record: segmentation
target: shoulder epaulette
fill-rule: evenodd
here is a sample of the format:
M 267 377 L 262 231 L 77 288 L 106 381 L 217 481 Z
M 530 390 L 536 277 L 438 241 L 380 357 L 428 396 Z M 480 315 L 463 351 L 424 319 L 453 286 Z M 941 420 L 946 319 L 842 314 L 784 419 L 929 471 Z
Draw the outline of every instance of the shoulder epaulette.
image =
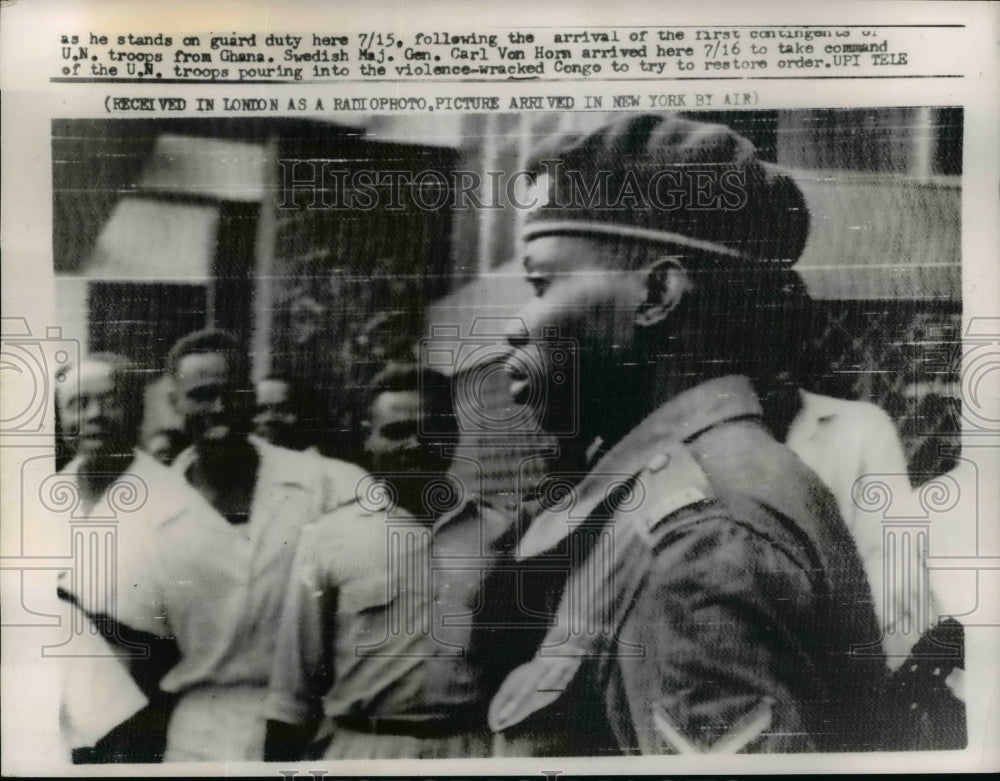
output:
M 655 538 L 661 536 L 666 529 L 665 522 L 683 509 L 714 498 L 714 492 L 707 476 L 697 460 L 682 443 L 668 443 L 658 451 L 638 475 L 638 483 L 645 494 L 637 515 L 641 520 L 646 531 Z

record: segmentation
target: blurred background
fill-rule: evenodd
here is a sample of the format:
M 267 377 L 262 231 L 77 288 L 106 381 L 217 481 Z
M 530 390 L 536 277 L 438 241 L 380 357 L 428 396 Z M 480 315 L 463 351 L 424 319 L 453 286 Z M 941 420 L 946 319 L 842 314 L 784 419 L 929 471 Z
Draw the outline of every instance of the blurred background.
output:
M 323 183 L 297 189 L 290 200 L 281 185 L 309 174 L 288 161 L 313 159 L 343 170 L 441 172 L 449 183 L 455 171 L 515 171 L 539 138 L 559 129 L 589 130 L 611 117 L 601 112 L 552 114 L 484 114 L 393 117 L 350 115 L 345 124 L 277 118 L 217 120 L 56 120 L 52 124 L 55 273 L 62 332 L 91 351 L 117 351 L 137 361 L 149 374 L 144 434 L 176 424 L 166 399 L 163 359 L 176 338 L 210 324 L 236 333 L 250 345 L 256 377 L 280 370 L 316 389 L 324 407 L 318 435 L 328 455 L 353 458 L 358 449 L 358 392 L 389 359 L 435 356 L 435 367 L 455 376 L 463 435 L 456 469 L 498 502 L 516 502 L 519 481 L 534 479 L 542 454 L 554 445 L 511 407 L 498 364 L 497 336 L 528 294 L 515 241 L 520 214 L 486 179 L 475 195 L 487 208 L 388 209 L 353 210 L 306 208 Z M 792 169 L 810 204 L 813 230 L 798 268 L 817 304 L 816 323 L 806 349 L 815 368 L 807 387 L 820 393 L 875 402 L 894 418 L 906 449 L 914 485 L 951 468 L 958 453 L 961 302 L 961 237 L 962 109 L 916 107 L 889 109 L 697 112 L 691 118 L 726 123 L 755 143 L 764 158 Z

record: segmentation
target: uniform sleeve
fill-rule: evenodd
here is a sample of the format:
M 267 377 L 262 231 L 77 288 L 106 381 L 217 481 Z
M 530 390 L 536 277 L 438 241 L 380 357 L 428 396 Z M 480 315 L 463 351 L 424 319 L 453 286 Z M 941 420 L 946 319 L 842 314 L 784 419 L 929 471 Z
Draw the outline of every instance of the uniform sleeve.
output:
M 659 552 L 645 587 L 637 594 L 634 607 L 622 628 L 622 639 L 643 648 L 642 658 L 623 654 L 616 660 L 617 679 L 612 676 L 612 720 L 630 719 L 631 725 L 618 724 L 619 730 L 632 731 L 638 749 L 645 754 L 810 751 L 814 745 L 804 726 L 803 691 L 819 692 L 809 656 L 802 647 L 803 621 L 808 622 L 816 611 L 813 587 L 805 571 L 782 551 L 756 534 L 724 518 L 702 520 L 673 535 Z
M 266 718 L 294 725 L 305 724 L 322 715 L 321 701 L 333 682 L 333 663 L 330 648 L 334 611 L 328 608 L 337 597 L 331 590 L 322 565 L 321 547 L 314 528 L 307 527 L 303 531 L 292 567 L 281 616 L 265 712 Z

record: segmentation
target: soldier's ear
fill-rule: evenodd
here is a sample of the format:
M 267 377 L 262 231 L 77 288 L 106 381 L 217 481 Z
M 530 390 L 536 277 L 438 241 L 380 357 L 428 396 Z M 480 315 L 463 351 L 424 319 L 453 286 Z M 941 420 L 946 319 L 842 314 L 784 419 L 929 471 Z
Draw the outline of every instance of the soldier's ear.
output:
M 692 286 L 691 279 L 687 270 L 675 256 L 662 256 L 649 266 L 646 273 L 646 299 L 638 309 L 635 320 L 637 325 L 647 327 L 660 323 L 676 308 Z

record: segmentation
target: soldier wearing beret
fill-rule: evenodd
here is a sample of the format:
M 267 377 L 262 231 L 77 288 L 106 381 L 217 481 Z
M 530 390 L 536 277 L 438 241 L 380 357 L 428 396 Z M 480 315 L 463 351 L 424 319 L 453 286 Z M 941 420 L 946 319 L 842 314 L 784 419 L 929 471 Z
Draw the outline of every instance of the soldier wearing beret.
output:
M 802 194 L 789 176 L 760 160 L 752 144 L 723 126 L 702 124 L 672 115 L 629 116 L 583 136 L 554 138 L 535 155 L 535 184 L 523 230 L 525 271 L 536 295 L 521 311 L 522 326 L 509 335 L 511 391 L 516 401 L 544 398 L 541 425 L 550 432 L 574 432 L 561 441 L 560 464 L 540 494 L 543 509 L 521 538 L 517 554 L 526 572 L 562 567 L 567 576 L 551 600 L 555 610 L 547 634 L 532 659 L 509 674 L 491 704 L 489 716 L 500 756 L 828 751 L 880 749 L 879 706 L 886 673 L 870 591 L 853 544 L 827 488 L 766 427 L 761 405 L 786 334 L 776 312 L 808 233 L 809 215 Z M 569 361 L 546 346 L 573 344 Z M 551 379 L 574 372 L 577 384 Z

